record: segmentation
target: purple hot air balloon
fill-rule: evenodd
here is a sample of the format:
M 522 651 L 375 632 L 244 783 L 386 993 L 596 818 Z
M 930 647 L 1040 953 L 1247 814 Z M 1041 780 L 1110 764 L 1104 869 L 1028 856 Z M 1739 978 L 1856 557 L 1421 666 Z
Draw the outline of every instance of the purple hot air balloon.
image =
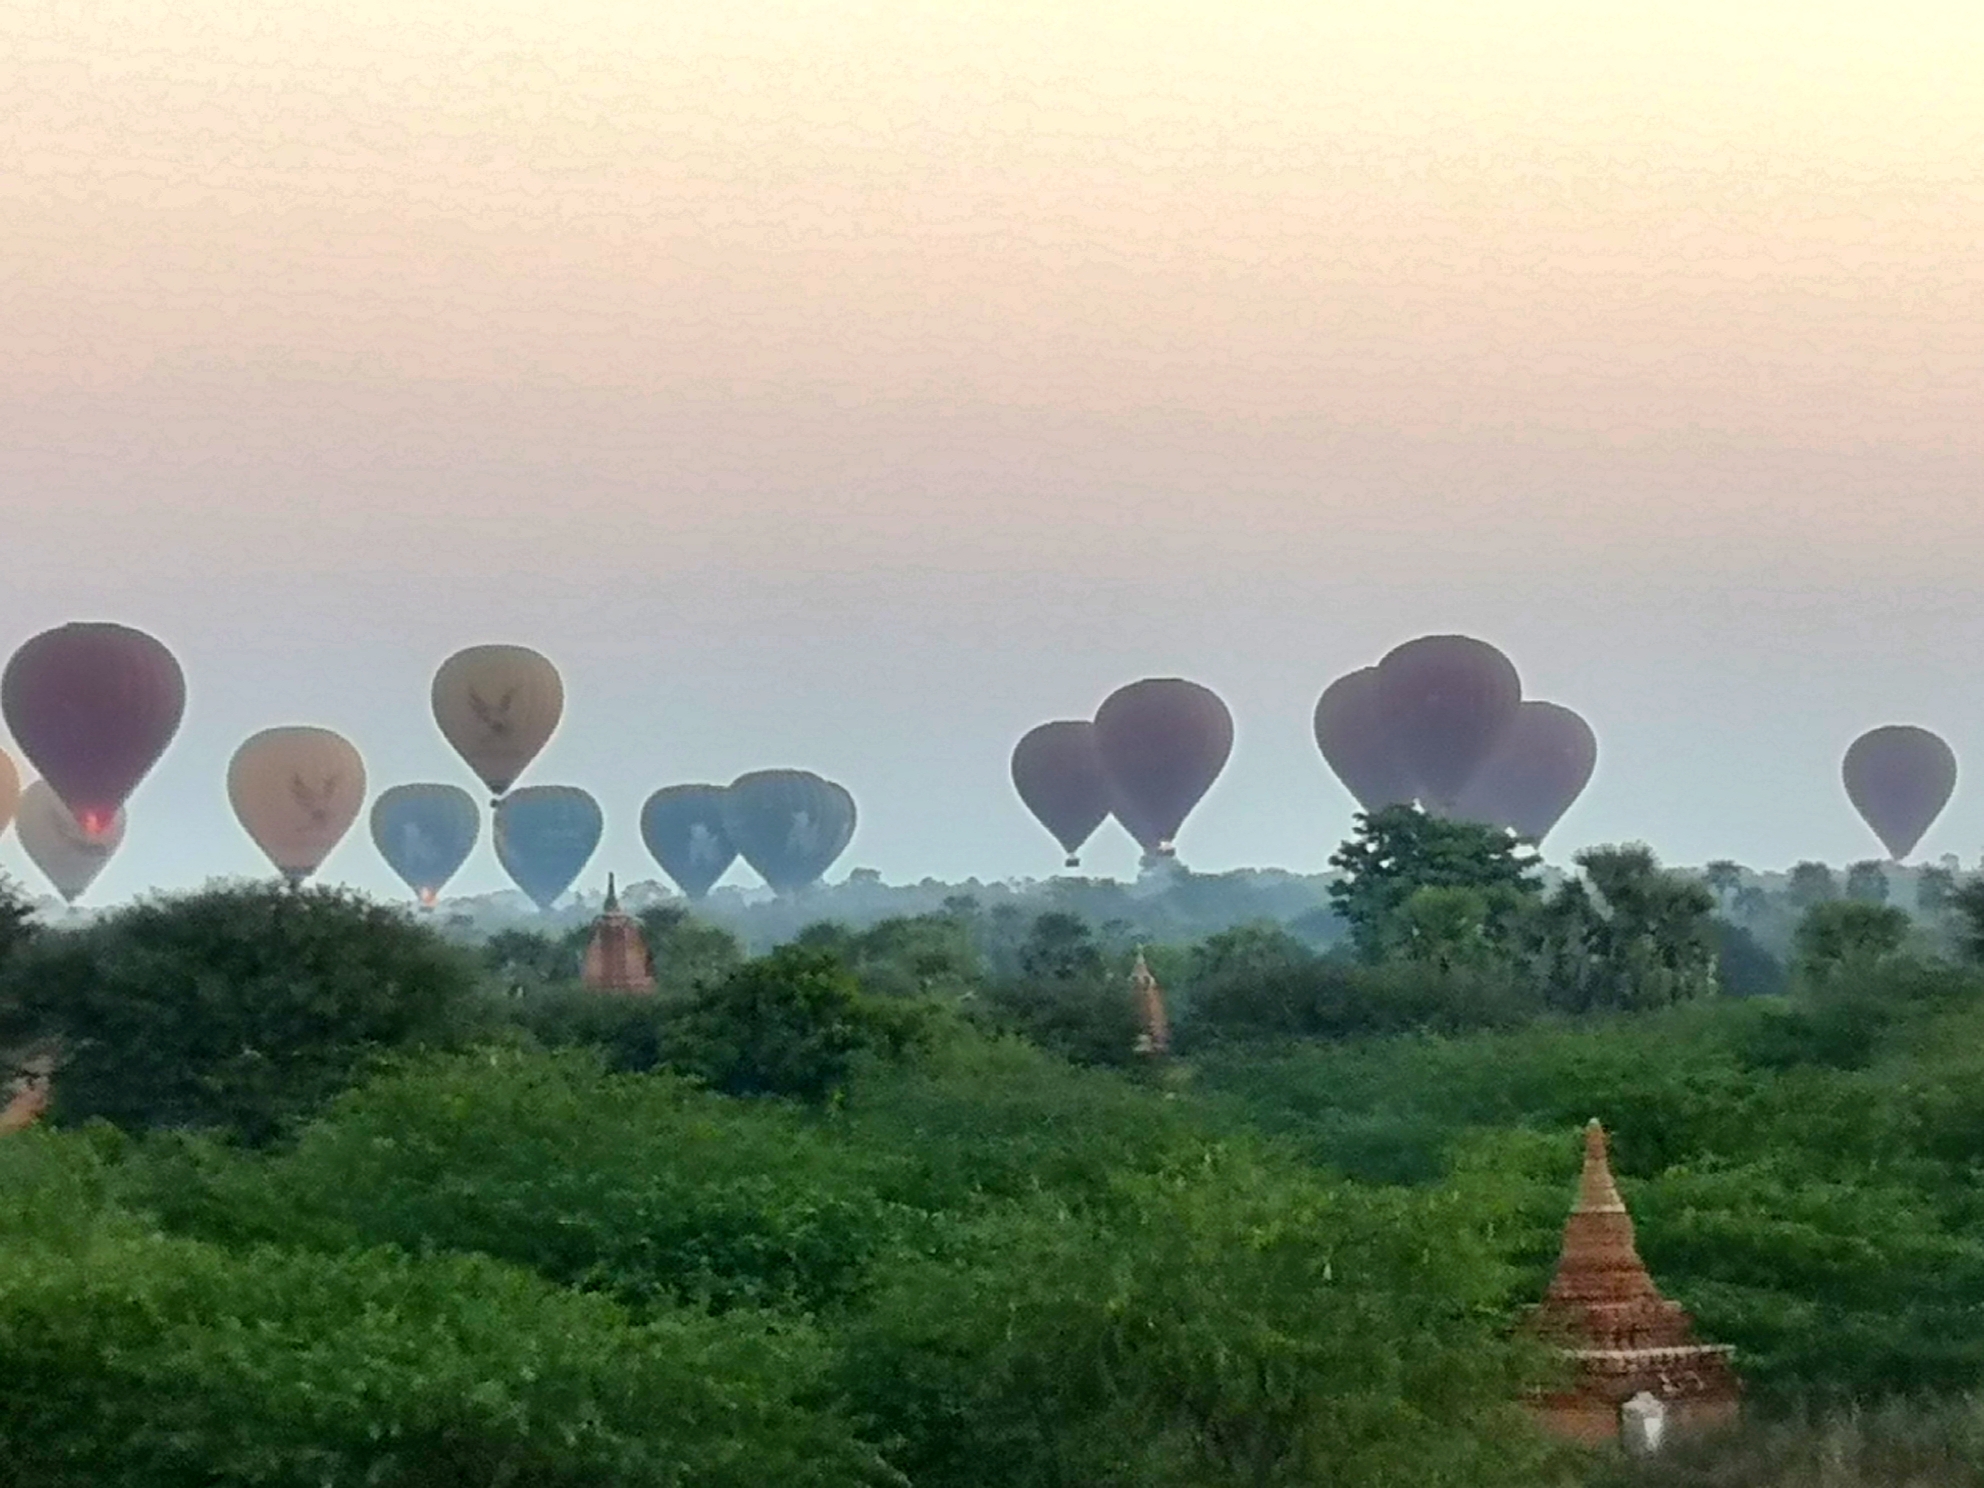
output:
M 1896 861 L 1906 858 L 1950 800 L 1957 779 L 1957 760 L 1949 745 L 1936 734 L 1916 726 L 1892 725 L 1874 729 L 1857 738 L 1846 752 L 1842 766 L 1843 782 L 1849 799 Z
M 176 734 L 185 707 L 185 676 L 171 652 L 151 635 L 114 623 L 78 622 L 43 632 L 20 646 L 0 678 L 0 711 L 25 754 L 91 838 L 109 831 L 119 811 Z
M 1577 713 L 1553 703 L 1525 700 L 1495 750 L 1462 791 L 1454 813 L 1463 818 L 1504 827 L 1533 842 L 1540 842 L 1575 802 L 1594 773 L 1598 743 L 1589 725 Z
M 1174 840 L 1186 818 L 1225 767 L 1235 737 L 1232 718 L 1224 703 L 1209 689 L 1181 678 L 1139 680 L 1112 693 L 1099 708 L 1094 721 L 1095 737 L 1112 792 L 1112 809 L 1148 855 L 1172 856 Z
M 1027 732 L 1014 749 L 1011 762 L 1012 781 L 1024 804 L 1059 843 L 1066 855 L 1066 867 L 1079 867 L 1079 850 L 1111 811 L 1110 781 L 1102 763 L 1093 723 L 1084 719 L 1047 722 Z
M 1435 635 L 1410 641 L 1389 652 L 1378 665 L 1379 689 L 1389 733 L 1405 769 L 1417 785 L 1420 798 L 1430 808 L 1450 813 L 1471 777 L 1486 762 L 1517 713 L 1522 689 L 1515 667 L 1501 651 L 1485 642 L 1459 635 Z
M 1322 693 L 1314 712 L 1314 734 L 1323 758 L 1365 812 L 1374 813 L 1391 805 L 1409 804 L 1417 794 L 1388 735 L 1376 667 L 1365 667 L 1337 679 Z

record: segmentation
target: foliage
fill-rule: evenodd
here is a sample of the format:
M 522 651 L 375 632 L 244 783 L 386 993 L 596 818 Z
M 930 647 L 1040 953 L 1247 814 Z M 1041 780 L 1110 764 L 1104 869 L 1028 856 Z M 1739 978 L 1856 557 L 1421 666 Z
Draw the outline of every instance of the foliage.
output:
M 866 1055 L 901 1059 L 924 1040 L 927 1022 L 919 1007 L 868 997 L 832 954 L 790 946 L 738 967 L 721 981 L 700 990 L 669 1015 L 663 1033 L 663 1060 L 669 1068 L 698 1078 L 725 1094 L 787 1096 L 822 1103 L 843 1094 L 857 1062 Z
M 1495 942 L 1503 938 L 1508 922 L 1541 891 L 1534 875 L 1538 864 L 1534 851 L 1503 831 L 1475 823 L 1430 816 L 1409 805 L 1356 815 L 1356 831 L 1329 860 L 1340 876 L 1329 888 L 1330 901 L 1348 926 L 1358 954 L 1368 962 L 1380 961 L 1397 952 L 1412 936 L 1406 906 L 1424 889 L 1474 890 L 1481 896 L 1486 935 Z
M 1823 863 L 1812 861 L 1801 861 L 1792 868 L 1788 877 L 1787 892 L 1792 904 L 1801 911 L 1839 897 L 1839 885 L 1831 869 Z
M 423 1061 L 352 1092 L 303 1134 L 293 1150 L 269 1161 L 249 1162 L 196 1145 L 155 1150 L 138 1170 L 139 1197 L 181 1229 L 231 1243 L 270 1241 L 333 1250 L 381 1244 L 483 1253 L 519 1264 L 563 1285 L 604 1292 L 645 1311 L 679 1300 L 722 1309 L 749 1306 L 819 1307 L 858 1288 L 875 1257 L 909 1231 L 916 1216 L 890 1197 L 903 1163 L 848 1150 L 783 1107 L 755 1110 L 664 1077 L 611 1076 L 585 1055 L 505 1051 Z
M 1864 860 L 1849 865 L 1844 886 L 1844 895 L 1847 900 L 1864 904 L 1885 905 L 1891 895 L 1884 864 L 1875 860 Z
M 35 909 L 20 886 L 7 874 L 0 872 L 0 967 L 4 967 L 13 954 L 27 944 L 38 929 L 34 919 Z
M 1718 953 L 1712 925 L 1714 898 L 1700 882 L 1662 869 L 1650 848 L 1636 845 L 1587 849 L 1575 858 L 1585 879 L 1567 881 L 1530 920 L 1543 967 L 1546 992 L 1553 1004 L 1569 1011 L 1657 1008 L 1716 992 Z
M 49 1039 L 61 1048 L 52 1112 L 62 1122 L 100 1116 L 129 1129 L 157 1126 L 214 1127 L 250 1143 L 266 1142 L 337 1094 L 383 1051 L 451 1044 L 470 1031 L 477 1013 L 474 970 L 464 957 L 405 915 L 336 889 L 247 885 L 137 903 L 84 929 L 41 935 L 0 972 L 0 1039 Z
M 1975 1488 L 1984 1456 L 1984 1401 L 1969 1396 L 1945 1399 L 1894 1399 L 1870 1405 L 1765 1415 L 1738 1428 L 1695 1439 L 1677 1438 L 1652 1460 L 1612 1462 L 1599 1480 L 1600 1488 L 1900 1488 Z
M 1973 962 L 1984 962 L 1984 876 L 1979 876 L 1963 883 L 1948 896 L 1948 906 L 1958 916 L 1961 927 L 1961 946 L 1964 954 Z
M 969 997 L 983 984 L 984 968 L 968 916 L 954 911 L 939 914 L 889 918 L 858 932 L 833 922 L 821 922 L 802 931 L 794 944 L 833 953 L 854 975 L 865 991 L 878 996 L 958 1002 Z
M 998 1211 L 964 1229 L 954 1262 L 911 1261 L 892 1272 L 874 1308 L 853 1327 L 842 1372 L 857 1410 L 899 1448 L 897 1460 L 925 1488 L 1064 1484 L 1220 1488 L 1226 1485 L 1529 1484 L 1546 1454 L 1514 1417 L 1523 1359 L 1497 1338 L 1492 1322 L 1502 1276 L 1450 1205 L 1305 1181 L 1232 1150 L 1209 1149 L 1180 1171 L 1117 1176 L 1096 1206 L 1080 1210 L 1047 1196 Z M 1429 1232 L 1454 1242 L 1428 1246 Z
M 1809 980 L 1822 981 L 1850 972 L 1863 972 L 1899 952 L 1908 936 L 1912 922 L 1904 911 L 1886 904 L 1850 899 L 1817 903 L 1810 908 L 1798 926 L 1797 941 L 1800 973 Z
M 1784 965 L 1764 947 L 1755 934 L 1746 927 L 1718 918 L 1711 924 L 1710 931 L 1715 946 L 1717 982 L 1724 993 L 1734 997 L 1776 996 L 1783 993 L 1788 982 Z
M 1643 1252 L 1663 1290 L 1691 1308 L 1706 1336 L 1739 1347 L 1739 1367 L 1760 1398 L 1969 1389 L 1984 1375 L 1984 1344 L 1973 1324 L 1984 1303 L 1984 1208 L 1973 1178 L 1984 1122 L 1984 978 L 1898 958 L 1796 1000 L 1705 1000 L 1657 1012 L 1448 1039 L 1216 1050 L 1198 1059 L 1197 1084 L 1330 1167 L 1413 1184 L 1450 1181 L 1458 1155 L 1481 1132 L 1569 1133 L 1594 1114 L 1606 1123 Z M 1512 1254 L 1530 1256 L 1525 1289 L 1541 1289 L 1570 1192 L 1568 1163 L 1556 1187 L 1536 1190 L 1522 1167 L 1505 1167 L 1497 1183 L 1542 1196 L 1523 1224 L 1505 1226 Z
M 657 993 L 664 997 L 689 995 L 733 972 L 746 959 L 743 947 L 733 932 L 706 920 L 675 904 L 647 907 L 636 916 L 651 958 Z
M 837 1415 L 813 1398 L 824 1357 L 817 1339 L 793 1324 L 672 1312 L 635 1327 L 611 1302 L 558 1291 L 523 1272 L 477 1257 L 412 1258 L 372 1249 L 332 1254 L 258 1247 L 238 1251 L 159 1233 L 104 1203 L 87 1151 L 72 1139 L 35 1134 L 11 1140 L 0 1154 L 0 1181 L 21 1203 L 0 1212 L 0 1352 L 8 1361 L 0 1424 L 9 1480 L 58 1488 L 243 1488 L 516 1483 L 574 1488 L 789 1483 L 839 1488 L 894 1480 Z

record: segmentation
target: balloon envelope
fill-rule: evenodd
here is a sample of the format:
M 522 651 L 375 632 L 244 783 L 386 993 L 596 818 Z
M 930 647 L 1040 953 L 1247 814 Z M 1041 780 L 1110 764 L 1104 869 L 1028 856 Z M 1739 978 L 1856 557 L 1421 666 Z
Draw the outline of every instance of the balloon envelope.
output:
M 1235 727 L 1226 705 L 1209 689 L 1181 678 L 1139 680 L 1112 693 L 1097 711 L 1094 726 L 1099 753 L 1112 789 L 1112 809 L 1148 854 L 1168 855 L 1185 820 L 1223 770 L 1232 748 Z
M 1540 842 L 1576 801 L 1594 773 L 1597 755 L 1596 736 L 1582 717 L 1570 710 L 1549 702 L 1524 701 L 1495 750 L 1462 791 L 1454 813 L 1462 818 L 1504 827 L 1533 842 Z
M 345 836 L 365 804 L 366 770 L 357 749 L 343 736 L 321 727 L 289 726 L 263 730 L 241 744 L 228 770 L 228 795 L 242 826 L 292 885 L 309 877 Z
M 37 780 L 29 784 L 21 795 L 17 833 L 26 855 L 66 901 L 72 904 L 83 894 L 120 847 L 125 835 L 126 817 L 122 809 L 115 813 L 101 830 L 90 836 L 46 781 Z
M 652 856 L 683 893 L 692 898 L 703 898 L 737 857 L 737 848 L 730 839 L 724 818 L 724 787 L 711 784 L 683 784 L 656 790 L 643 805 L 640 821 L 642 837 Z
M 1079 866 L 1078 851 L 1111 811 L 1111 786 L 1102 762 L 1093 724 L 1086 720 L 1064 720 L 1041 724 L 1022 737 L 1013 752 L 1010 766 L 1013 783 L 1023 803 L 1064 849 L 1067 867 Z
M 495 809 L 494 838 L 497 856 L 513 880 L 542 910 L 547 910 L 567 891 L 595 852 L 603 830 L 603 815 L 597 801 L 584 790 L 567 786 L 537 786 L 510 792 Z
M 1396 647 L 1378 664 L 1379 684 L 1388 737 L 1394 742 L 1400 760 L 1428 807 L 1451 811 L 1470 779 L 1494 751 L 1521 704 L 1521 685 L 1515 667 L 1500 650 L 1482 641 L 1458 635 L 1425 636 Z
M 382 857 L 425 905 L 431 906 L 471 853 L 480 833 L 480 813 L 474 798 L 457 786 L 434 783 L 417 783 L 392 786 L 375 800 L 370 819 L 372 838 Z
M 1347 674 L 1326 687 L 1316 706 L 1313 725 L 1316 742 L 1327 763 L 1366 814 L 1394 805 L 1410 804 L 1418 793 L 1390 737 L 1379 682 L 1378 667 L 1372 666 Z
M 858 821 L 854 800 L 845 788 L 806 770 L 767 770 L 742 775 L 724 793 L 724 819 L 728 836 L 751 867 L 779 894 L 793 893 L 818 881 L 850 843 Z
M 482 645 L 455 653 L 439 668 L 432 684 L 432 710 L 443 735 L 493 794 L 503 796 L 546 745 L 562 718 L 564 687 L 556 667 L 538 652 L 518 645 Z
M 15 816 L 20 802 L 21 786 L 19 774 L 12 760 L 4 751 L 0 751 L 0 835 L 4 835 Z
M 9 661 L 0 682 L 0 712 L 28 760 L 88 832 L 103 832 L 176 735 L 185 707 L 185 676 L 173 654 L 152 636 L 118 624 L 80 621 L 41 633 L 22 645 Z
M 1843 782 L 1849 799 L 1895 860 L 1907 857 L 1952 797 L 1957 777 L 1957 760 L 1948 743 L 1930 731 L 1915 726 L 1893 725 L 1877 728 L 1857 738 L 1847 750 L 1842 765 Z

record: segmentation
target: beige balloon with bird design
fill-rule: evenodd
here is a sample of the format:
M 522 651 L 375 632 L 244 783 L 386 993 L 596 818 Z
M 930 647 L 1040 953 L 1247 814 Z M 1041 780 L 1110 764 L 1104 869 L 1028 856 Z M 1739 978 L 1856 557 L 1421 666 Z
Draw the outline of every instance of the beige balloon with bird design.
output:
M 267 729 L 252 736 L 235 753 L 228 771 L 228 795 L 244 828 L 290 883 L 299 884 L 315 872 L 348 832 L 362 810 L 366 795 L 366 772 L 357 748 L 340 734 L 319 727 L 293 726 Z
M 504 796 L 546 745 L 561 721 L 564 699 L 563 683 L 555 666 L 542 654 L 520 645 L 481 645 L 458 652 L 441 665 L 432 684 L 432 710 L 442 733 L 493 795 Z
M 21 782 L 17 768 L 7 753 L 0 749 L 0 835 L 4 835 L 15 816 L 20 804 L 21 794 Z
M 45 780 L 36 779 L 20 795 L 17 834 L 24 852 L 67 903 L 72 903 L 85 892 L 123 842 L 126 826 L 126 812 L 120 807 L 106 827 L 93 837 L 86 833 L 67 806 Z

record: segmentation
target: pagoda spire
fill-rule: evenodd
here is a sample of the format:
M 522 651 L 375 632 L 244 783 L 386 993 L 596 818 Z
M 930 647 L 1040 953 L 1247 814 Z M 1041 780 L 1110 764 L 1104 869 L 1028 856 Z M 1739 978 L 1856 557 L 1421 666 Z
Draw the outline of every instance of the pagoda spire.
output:
M 1143 948 L 1139 945 L 1130 978 L 1139 1026 L 1139 1034 L 1135 1044 L 1135 1053 L 1161 1057 L 1169 1052 L 1169 1023 L 1162 989 L 1148 966 Z
M 1576 1198 L 1564 1228 L 1562 1253 L 1547 1293 L 1528 1321 L 1532 1331 L 1556 1344 L 1575 1369 L 1570 1387 L 1540 1395 L 1532 1402 L 1543 1424 L 1556 1433 L 1587 1441 L 1611 1439 L 1619 1434 L 1619 1410 L 1641 1393 L 1649 1396 L 1681 1426 L 1729 1419 L 1739 1408 L 1740 1386 L 1731 1367 L 1732 1349 L 1697 1341 L 1686 1309 L 1661 1295 L 1638 1252 L 1633 1224 L 1611 1171 L 1606 1133 L 1595 1117 L 1585 1127 L 1583 1165 Z
M 594 989 L 630 993 L 652 993 L 655 986 L 650 955 L 639 923 L 624 913 L 618 900 L 616 879 L 611 874 L 601 912 L 595 920 L 583 963 L 582 978 L 585 985 Z

